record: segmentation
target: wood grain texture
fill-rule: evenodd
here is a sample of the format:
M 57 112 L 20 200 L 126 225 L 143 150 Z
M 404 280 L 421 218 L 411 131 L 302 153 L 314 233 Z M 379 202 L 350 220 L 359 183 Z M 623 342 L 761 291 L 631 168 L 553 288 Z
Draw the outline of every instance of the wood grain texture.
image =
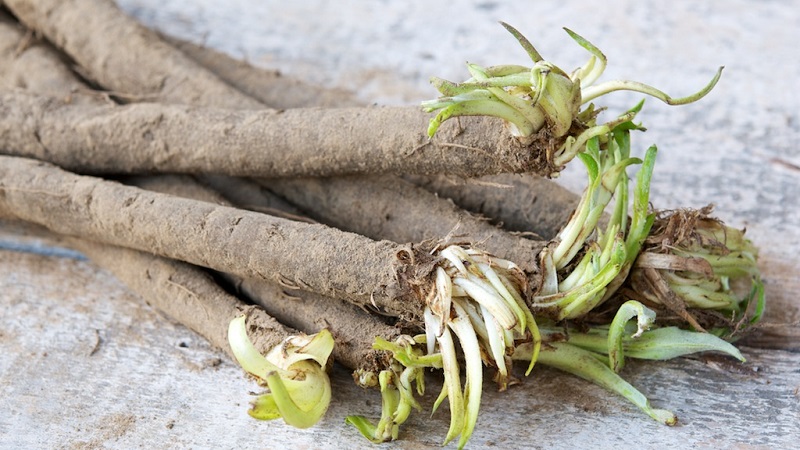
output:
M 714 201 L 717 214 L 733 226 L 747 226 L 749 236 L 762 248 L 760 263 L 767 284 L 769 328 L 743 343 L 745 366 L 711 356 L 660 363 L 630 363 L 623 374 L 659 407 L 672 408 L 681 418 L 678 428 L 662 427 L 622 400 L 576 378 L 539 367 L 525 383 L 502 394 L 487 390 L 471 448 L 584 448 L 604 446 L 623 448 L 794 448 L 800 437 L 800 301 L 796 293 L 800 291 L 800 155 L 800 122 L 796 110 L 800 69 L 794 43 L 800 38 L 798 1 L 761 3 L 733 0 L 720 4 L 678 0 L 661 5 L 615 0 L 600 10 L 590 1 L 531 6 L 503 3 L 454 1 L 442 5 L 408 2 L 363 3 L 354 15 L 333 4 L 270 2 L 226 2 L 224 6 L 201 1 L 191 8 L 178 1 L 124 0 L 121 4 L 151 25 L 218 48 L 314 82 L 358 90 L 364 100 L 408 104 L 435 95 L 425 81 L 431 74 L 460 80 L 465 59 L 481 63 L 524 62 L 524 55 L 496 24 L 497 19 L 512 21 L 546 56 L 573 68 L 587 57 L 559 31 L 566 25 L 595 42 L 610 58 L 608 78 L 638 78 L 679 96 L 703 84 L 717 65 L 727 65 L 719 87 L 698 105 L 672 109 L 649 100 L 640 118 L 650 130 L 633 141 L 642 150 L 655 141 L 660 148 L 651 201 L 658 207 L 701 206 Z M 379 414 L 379 395 L 355 388 L 347 373 L 338 368 L 333 374 L 335 403 L 321 424 L 311 430 L 293 430 L 280 423 L 255 422 L 246 416 L 247 392 L 255 388 L 222 356 L 187 329 L 173 325 L 125 291 L 114 279 L 83 261 L 0 250 L 0 412 L 0 448 L 254 448 L 374 448 L 343 423 L 346 413 Z M 414 413 L 401 435 L 402 440 L 379 448 L 439 448 L 448 422 L 445 408 L 429 420 L 428 413 Z M 2 246 L 55 253 L 45 243 L 28 240 L 4 227 L 0 239 Z M 577 165 L 562 176 L 564 185 L 579 191 L 585 176 Z M 612 113 L 629 107 L 640 97 L 621 95 L 610 98 Z M 429 391 L 437 392 L 436 380 L 430 380 Z
M 0 402 L 0 444 L 5 448 L 54 448 L 54 441 L 67 448 L 128 448 L 139 445 L 154 448 L 251 448 L 256 446 L 306 448 L 367 448 L 367 443 L 343 422 L 346 414 L 359 413 L 376 416 L 379 412 L 379 395 L 356 388 L 347 372 L 337 367 L 333 374 L 334 403 L 322 423 L 310 430 L 294 430 L 278 422 L 256 422 L 246 415 L 247 392 L 256 389 L 225 356 L 186 328 L 170 323 L 122 288 L 113 278 L 83 261 L 4 251 L 0 255 L 0 264 L 17 268 L 0 274 L 3 288 L 0 337 L 2 378 Z M 508 448 L 588 448 L 600 442 L 629 447 L 655 448 L 676 445 L 718 449 L 743 444 L 758 448 L 789 448 L 797 436 L 800 419 L 800 353 L 744 348 L 748 363 L 743 365 L 712 356 L 658 363 L 630 363 L 623 374 L 650 397 L 655 406 L 673 409 L 682 421 L 675 429 L 661 426 L 624 401 L 587 382 L 542 367 L 504 394 L 486 390 L 481 417 L 469 447 L 502 446 Z M 380 448 L 431 448 L 439 445 L 448 423 L 446 407 L 430 420 L 427 413 L 413 414 L 399 442 Z M 428 390 L 437 392 L 441 384 L 429 376 Z M 429 397 L 422 407 L 431 407 Z

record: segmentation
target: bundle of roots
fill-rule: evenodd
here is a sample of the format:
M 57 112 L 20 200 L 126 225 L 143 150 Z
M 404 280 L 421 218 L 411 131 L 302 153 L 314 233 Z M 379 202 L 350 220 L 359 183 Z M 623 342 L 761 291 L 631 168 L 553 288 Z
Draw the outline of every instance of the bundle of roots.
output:
M 597 83 L 608 62 L 600 49 L 570 30 L 568 35 L 591 54 L 587 63 L 570 74 L 546 59 L 513 27 L 503 24 L 531 57 L 531 65 L 468 66 L 469 78 L 462 82 L 432 79 L 441 96 L 417 106 L 397 108 L 359 106 L 347 92 L 326 90 L 242 64 L 210 50 L 159 36 L 121 13 L 110 0 L 71 0 L 68 9 L 55 0 L 3 0 L 8 13 L 0 12 L 0 218 L 42 225 L 64 246 L 74 248 L 109 270 L 152 305 L 202 335 L 237 361 L 263 388 L 249 414 L 263 420 L 280 418 L 296 428 L 315 425 L 335 399 L 327 375 L 332 359 L 352 370 L 356 383 L 381 391 L 381 416 L 352 415 L 347 420 L 375 443 L 395 439 L 425 390 L 425 377 L 441 376 L 444 384 L 433 409 L 448 400 L 451 421 L 443 441 L 465 446 L 477 424 L 486 367 L 500 391 L 524 380 L 538 362 L 584 378 L 627 398 L 653 418 L 670 426 L 678 419 L 672 412 L 652 407 L 646 397 L 618 375 L 627 358 L 664 360 L 700 351 L 717 351 L 744 360 L 730 341 L 758 323 L 765 298 L 755 261 L 758 252 L 742 233 L 711 217 L 711 209 L 656 212 L 650 206 L 649 187 L 655 164 L 656 146 L 634 158 L 631 139 L 644 128 L 633 122 L 642 104 L 611 120 L 599 121 L 604 94 L 629 89 L 675 105 L 696 102 L 713 88 L 721 73 L 695 94 L 676 99 L 650 86 L 626 80 Z M 586 167 L 589 183 L 579 197 L 547 181 L 577 157 Z M 72 15 L 103 26 L 68 27 Z M 450 183 L 453 178 L 492 176 L 477 182 Z M 514 372 L 513 361 L 525 361 L 525 371 Z M 641 166 L 634 182 L 627 173 L 633 166 Z

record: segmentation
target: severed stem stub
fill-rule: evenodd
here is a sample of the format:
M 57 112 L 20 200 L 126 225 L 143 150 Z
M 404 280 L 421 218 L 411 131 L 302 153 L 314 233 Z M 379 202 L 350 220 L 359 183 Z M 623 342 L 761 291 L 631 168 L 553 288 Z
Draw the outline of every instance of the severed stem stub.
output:
M 630 132 L 642 128 L 626 120 L 605 134 L 590 138 L 579 157 L 587 168 L 588 184 L 574 213 L 550 246 L 541 252 L 542 284 L 534 296 L 531 306 L 535 313 L 547 316 L 555 320 L 576 319 L 584 316 L 613 295 L 626 278 L 652 225 L 654 215 L 649 210 L 649 188 L 657 151 L 654 145 L 648 149 L 643 160 L 631 157 Z M 627 167 L 642 164 L 631 197 Z M 601 226 L 601 218 L 613 198 L 614 210 L 605 226 Z M 637 113 L 641 103 L 626 114 Z
M 637 259 L 626 286 L 652 307 L 669 312 L 692 325 L 698 331 L 708 330 L 718 334 L 732 337 L 761 321 L 765 306 L 764 286 L 757 264 L 758 250 L 745 235 L 745 231 L 730 227 L 710 215 L 714 207 L 708 206 L 698 210 L 688 209 L 660 212 L 655 219 L 653 230 L 644 242 L 644 247 Z
M 298 428 L 308 428 L 317 423 L 327 411 L 331 398 L 331 385 L 327 373 L 329 357 L 333 349 L 334 343 L 331 333 L 325 329 L 311 336 L 301 335 L 291 336 L 270 350 L 266 355 L 261 355 L 247 334 L 246 315 L 241 315 L 230 322 L 228 334 L 229 342 L 232 352 L 242 368 L 268 390 L 252 401 L 252 407 L 248 412 L 254 419 L 269 420 L 281 418 L 288 424 Z
M 496 370 L 495 381 L 502 391 L 514 381 L 510 368 L 517 342 L 524 341 L 528 346 L 528 375 L 533 367 L 542 339 L 535 321 L 523 298 L 527 285 L 525 274 L 516 264 L 471 247 L 455 245 L 436 248 L 430 253 L 438 258 L 424 307 L 425 334 L 413 337 L 402 336 L 392 343 L 378 338 L 373 348 L 390 351 L 394 359 L 390 368 L 377 373 L 359 373 L 359 384 L 380 387 L 383 400 L 382 417 L 376 426 L 363 416 L 351 416 L 347 419 L 372 441 L 379 442 L 396 439 L 399 425 L 406 420 L 412 408 L 419 408 L 413 397 L 412 383 L 416 383 L 416 390 L 420 395 L 424 390 L 423 368 L 444 369 L 443 389 L 434 405 L 434 412 L 446 398 L 450 405 L 451 421 L 444 443 L 459 437 L 459 449 L 465 445 L 476 425 L 481 398 L 484 364 Z M 461 383 L 462 359 L 464 363 L 465 381 Z

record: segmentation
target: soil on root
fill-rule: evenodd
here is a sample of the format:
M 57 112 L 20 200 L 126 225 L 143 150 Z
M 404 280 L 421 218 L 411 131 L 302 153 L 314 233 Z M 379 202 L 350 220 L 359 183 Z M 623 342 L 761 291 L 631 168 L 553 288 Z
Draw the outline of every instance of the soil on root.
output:
M 333 107 L 360 106 L 353 93 L 340 89 L 312 85 L 295 78 L 282 75 L 280 71 L 260 69 L 216 50 L 162 34 L 164 40 L 180 50 L 196 62 L 233 87 L 275 109 L 281 109 L 311 107 Z
M 141 296 L 151 306 L 201 335 L 213 345 L 233 357 L 227 339 L 228 325 L 237 315 L 248 314 L 249 335 L 260 352 L 265 353 L 286 338 L 296 332 L 285 327 L 261 310 L 245 304 L 223 290 L 203 271 L 188 264 L 159 257 L 143 252 L 102 244 L 80 239 L 67 239 L 66 244 L 85 254 L 94 262 L 100 265 Z
M 371 345 L 378 336 L 391 341 L 401 335 L 401 328 L 385 324 L 378 316 L 367 313 L 368 307 L 358 307 L 340 300 L 301 291 L 287 280 L 282 280 L 278 283 L 267 283 L 262 280 L 244 279 L 226 274 L 221 274 L 237 291 L 260 306 L 271 316 L 276 318 L 280 323 L 309 334 L 317 333 L 326 327 L 332 334 L 336 343 L 333 352 L 334 358 L 348 368 L 375 371 L 386 367 L 387 357 L 385 352 L 373 350 Z M 228 202 L 216 192 L 198 184 L 190 176 L 165 175 L 127 178 L 126 182 L 148 190 L 216 204 L 228 206 Z M 241 195 L 241 182 L 231 186 L 234 194 Z M 257 194 L 247 198 L 254 201 L 263 200 Z M 245 181 L 225 179 L 224 181 Z M 259 187 L 253 184 L 250 188 Z
M 512 235 L 490 224 L 487 219 L 474 215 L 400 178 L 375 176 L 259 180 L 266 187 L 308 211 L 308 215 L 316 220 L 341 229 L 358 233 L 374 239 L 386 239 L 398 242 L 420 242 L 430 240 L 436 241 L 442 246 L 455 242 L 465 243 L 517 264 L 525 273 L 535 276 L 539 274 L 538 255 L 546 243 L 539 239 L 529 239 Z
M 21 89 L 41 95 L 48 95 L 62 98 L 65 102 L 79 104 L 93 104 L 104 103 L 108 101 L 104 95 L 90 90 L 69 67 L 69 60 L 48 43 L 36 37 L 34 33 L 24 28 L 0 10 L 0 86 L 10 89 Z
M 21 219 L 47 226 L 54 231 L 145 251 L 230 273 L 275 282 L 284 279 L 304 289 L 328 296 L 346 299 L 362 305 L 372 304 L 391 314 L 421 323 L 422 299 L 417 293 L 431 272 L 429 248 L 417 245 L 402 246 L 386 241 L 377 241 L 315 224 L 299 223 L 262 214 L 154 193 L 90 177 L 74 175 L 44 163 L 18 158 L 0 157 L 0 209 Z
M 491 218 L 492 223 L 512 232 L 533 233 L 545 239 L 553 239 L 569 219 L 579 202 L 580 197 L 551 180 L 532 174 L 499 174 L 486 176 L 475 179 L 464 179 L 447 175 L 429 176 L 409 176 L 403 177 L 414 183 L 445 198 L 451 199 L 455 204 L 466 210 Z
M 42 34 L 79 64 L 94 81 L 124 99 L 159 101 L 231 108 L 261 108 L 263 105 L 222 82 L 181 52 L 161 40 L 157 33 L 143 26 L 120 10 L 112 0 L 4 0 L 5 6 L 30 29 Z
M 461 120 L 463 129 L 455 122 L 445 124 L 435 139 L 428 139 L 426 132 L 428 115 L 413 107 L 311 108 L 282 111 L 267 110 L 243 111 L 175 105 L 147 104 L 88 106 L 66 104 L 55 99 L 17 92 L 0 95 L 0 109 L 5 119 L 0 125 L 0 134 L 5 153 L 45 160 L 82 173 L 216 173 L 241 176 L 325 176 L 376 173 L 404 173 L 431 174 L 447 172 L 462 176 L 477 176 L 491 173 L 522 172 L 553 173 L 549 158 L 550 141 L 524 145 L 509 134 L 498 120 L 485 117 L 469 117 Z
M 334 359 L 352 370 L 363 369 L 369 371 L 376 371 L 387 368 L 387 352 L 373 350 L 371 346 L 377 336 L 392 341 L 404 332 L 403 328 L 389 325 L 381 321 L 379 317 L 360 307 L 337 300 L 302 291 L 286 286 L 282 287 L 271 283 L 265 283 L 250 279 L 243 279 L 237 287 L 243 294 L 257 302 L 268 313 L 282 323 L 308 333 L 314 333 L 327 328 L 332 334 L 336 343 L 334 350 Z

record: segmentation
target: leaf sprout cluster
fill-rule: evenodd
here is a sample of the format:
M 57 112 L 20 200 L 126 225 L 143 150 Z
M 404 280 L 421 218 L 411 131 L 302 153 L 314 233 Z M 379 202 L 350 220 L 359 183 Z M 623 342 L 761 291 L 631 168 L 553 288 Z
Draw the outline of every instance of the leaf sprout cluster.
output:
M 357 414 L 346 419 L 373 443 L 394 440 L 413 410 L 422 408 L 416 398 L 425 394 L 425 372 L 442 370 L 444 383 L 432 410 L 448 400 L 451 421 L 443 443 L 459 438 L 458 447 L 465 447 L 478 421 L 485 367 L 490 367 L 500 391 L 517 381 L 512 372 L 513 361 L 526 361 L 528 376 L 536 363 L 550 366 L 591 381 L 629 400 L 652 418 L 669 426 L 678 422 L 675 413 L 652 407 L 646 396 L 618 375 L 627 359 L 664 360 L 702 351 L 722 352 L 744 362 L 742 354 L 725 339 L 759 322 L 764 310 L 764 290 L 756 264 L 757 250 L 744 234 L 709 217 L 710 210 L 657 213 L 650 209 L 650 186 L 657 154 L 655 145 L 647 149 L 641 159 L 631 155 L 631 132 L 645 129 L 633 122 L 643 103 L 607 123 L 595 123 L 599 111 L 590 102 L 618 89 L 640 92 L 673 105 L 695 102 L 707 94 L 719 79 L 722 68 L 704 88 L 688 97 L 674 98 L 646 84 L 621 80 L 596 83 L 608 63 L 600 49 L 568 29 L 569 36 L 592 55 L 586 64 L 569 74 L 542 58 L 532 44 L 513 27 L 502 24 L 525 49 L 534 66 L 507 65 L 484 67 L 468 63 L 470 78 L 460 84 L 436 78 L 431 81 L 443 97 L 422 103 L 424 110 L 437 113 L 427 130 L 431 139 L 444 121 L 457 116 L 482 115 L 504 119 L 513 135 L 523 140 L 543 131 L 561 143 L 552 160 L 557 168 L 577 156 L 585 166 L 589 180 L 576 210 L 555 239 L 540 253 L 541 285 L 531 287 L 524 273 L 513 263 L 469 246 L 451 245 L 433 250 L 438 259 L 424 303 L 424 334 L 401 336 L 392 342 L 376 337 L 373 348 L 391 353 L 391 363 L 378 372 L 357 372 L 356 379 L 362 386 L 379 388 L 382 400 L 381 416 L 376 422 Z M 330 384 L 325 371 L 334 340 L 328 332 L 290 338 L 262 357 L 249 340 L 243 316 L 231 322 L 229 337 L 236 359 L 268 391 L 257 398 L 249 414 L 260 419 L 282 418 L 290 425 L 307 428 L 321 418 L 331 400 Z M 691 313 L 702 309 L 721 318 L 705 328 Z M 640 166 L 633 184 L 627 170 Z

